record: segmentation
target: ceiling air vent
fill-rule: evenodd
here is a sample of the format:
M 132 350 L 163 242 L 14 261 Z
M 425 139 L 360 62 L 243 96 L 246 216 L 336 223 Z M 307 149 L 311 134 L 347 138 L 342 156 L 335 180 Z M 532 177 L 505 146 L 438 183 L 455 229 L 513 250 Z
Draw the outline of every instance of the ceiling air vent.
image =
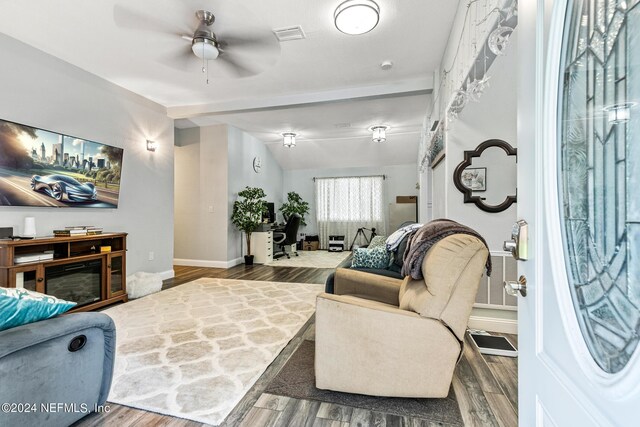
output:
M 277 38 L 280 42 L 304 39 L 306 38 L 305 34 L 302 28 L 298 24 L 298 26 L 287 27 L 273 30 L 273 31 Z

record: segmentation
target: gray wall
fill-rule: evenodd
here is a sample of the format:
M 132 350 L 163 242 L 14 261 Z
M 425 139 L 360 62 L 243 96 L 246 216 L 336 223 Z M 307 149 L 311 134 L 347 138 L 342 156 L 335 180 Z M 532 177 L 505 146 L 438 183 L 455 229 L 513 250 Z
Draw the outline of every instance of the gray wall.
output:
M 115 209 L 46 208 L 10 207 L 0 206 L 0 226 L 13 226 L 20 234 L 25 216 L 35 216 L 38 235 L 51 234 L 53 229 L 76 224 L 89 224 L 100 226 L 109 231 L 129 232 L 127 262 L 128 274 L 138 271 L 165 272 L 166 277 L 172 272 L 173 244 L 173 145 L 174 141 L 173 120 L 168 118 L 164 108 L 80 69 L 6 36 L 0 33 L 0 49 L 3 65 L 0 70 L 0 118 L 124 148 L 119 207 Z M 156 140 L 160 146 L 154 154 L 146 150 L 146 139 Z M 148 261 L 149 252 L 154 252 L 154 261 Z
M 261 141 L 238 129 L 227 125 L 216 125 L 199 128 L 176 130 L 175 258 L 178 264 L 208 266 L 226 268 L 241 262 L 244 251 L 243 235 L 233 227 L 230 221 L 233 203 L 237 198 L 237 192 L 248 186 L 264 188 L 268 200 L 279 206 L 282 202 L 282 192 L 283 172 L 269 151 Z M 259 175 L 253 171 L 253 160 L 255 156 L 261 157 L 263 166 Z
M 228 163 L 229 167 L 228 182 L 228 218 L 231 214 L 233 204 L 237 197 L 238 192 L 248 186 L 261 188 L 266 192 L 266 201 L 275 203 L 276 210 L 282 203 L 283 179 L 283 170 L 276 161 L 271 152 L 263 142 L 235 127 L 228 126 Z M 236 260 L 244 255 L 245 245 L 243 234 L 230 224 L 228 229 L 227 246 L 227 260 Z M 252 160 L 256 157 L 260 157 L 262 161 L 262 166 L 259 173 L 255 173 Z
M 486 213 L 470 203 L 463 203 L 463 195 L 454 185 L 453 174 L 456 167 L 464 158 L 464 150 L 474 150 L 481 142 L 490 139 L 501 139 L 516 147 L 517 115 L 517 107 L 514 77 L 516 72 L 517 60 L 517 53 L 515 49 L 509 49 L 507 55 L 498 57 L 489 71 L 491 78 L 489 87 L 478 102 L 469 102 L 458 118 L 449 124 L 446 136 L 446 157 L 433 171 L 433 218 L 447 217 L 465 224 L 475 229 L 484 236 L 491 250 L 502 251 L 502 242 L 508 238 L 512 224 L 516 221 L 516 204 L 505 211 L 498 213 Z M 505 156 L 501 158 L 507 167 L 486 164 L 484 158 L 480 161 L 474 159 L 473 166 L 487 166 L 487 185 L 488 193 L 492 193 L 495 188 L 495 181 L 497 176 L 501 177 L 497 185 L 509 188 L 511 193 L 516 186 L 516 170 Z M 517 41 L 513 38 L 511 42 L 515 46 Z
M 324 169 L 289 170 L 284 172 L 283 199 L 286 199 L 286 194 L 291 191 L 297 192 L 310 206 L 310 214 L 304 218 L 308 225 L 300 228 L 300 233 L 317 234 L 317 224 L 315 204 L 315 189 L 313 177 L 365 176 L 370 175 L 386 175 L 385 186 L 387 205 L 384 212 L 387 217 L 387 230 L 388 228 L 388 203 L 395 203 L 396 196 L 418 195 L 418 191 L 415 187 L 417 182 L 417 169 L 415 164 L 404 165 L 369 167 Z M 280 207 L 276 204 L 276 209 Z
M 228 220 L 227 201 L 227 127 L 222 125 L 199 128 L 176 130 L 175 181 L 175 258 L 185 260 L 214 261 L 226 263 L 227 229 L 226 224 Z M 225 267 L 221 263 L 215 266 Z

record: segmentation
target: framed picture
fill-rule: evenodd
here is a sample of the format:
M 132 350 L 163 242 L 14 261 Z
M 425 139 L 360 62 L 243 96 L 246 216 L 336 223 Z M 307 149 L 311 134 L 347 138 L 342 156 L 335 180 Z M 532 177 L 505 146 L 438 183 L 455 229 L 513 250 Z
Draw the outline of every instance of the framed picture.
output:
M 461 177 L 461 181 L 463 186 L 469 189 L 474 192 L 479 192 L 486 191 L 486 168 L 467 168 L 462 172 Z

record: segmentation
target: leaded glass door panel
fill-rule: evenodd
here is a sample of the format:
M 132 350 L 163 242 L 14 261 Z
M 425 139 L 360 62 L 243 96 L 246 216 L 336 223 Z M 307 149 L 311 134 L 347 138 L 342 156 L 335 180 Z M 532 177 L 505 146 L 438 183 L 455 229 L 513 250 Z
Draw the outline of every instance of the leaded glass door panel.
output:
M 638 345 L 640 325 L 640 135 L 640 111 L 636 102 L 640 99 L 640 5 L 638 1 L 607 0 L 573 1 L 566 19 L 561 68 L 562 74 L 559 113 L 558 160 L 560 207 L 567 275 L 573 302 L 584 339 L 595 362 L 607 373 L 615 373 L 624 368 Z

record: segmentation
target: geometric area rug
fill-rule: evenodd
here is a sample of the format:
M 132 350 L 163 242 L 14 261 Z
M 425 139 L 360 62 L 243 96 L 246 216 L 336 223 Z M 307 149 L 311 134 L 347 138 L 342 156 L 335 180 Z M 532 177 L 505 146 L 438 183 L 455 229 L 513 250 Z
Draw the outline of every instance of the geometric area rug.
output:
M 449 389 L 449 395 L 445 398 L 402 398 L 371 396 L 316 389 L 315 384 L 314 363 L 315 341 L 304 340 L 280 371 L 267 386 L 264 392 L 268 394 L 292 397 L 298 399 L 319 401 L 349 407 L 358 408 L 417 419 L 429 420 L 429 425 L 461 426 L 464 424 L 453 388 Z
M 351 255 L 351 251 L 333 252 L 324 250 L 310 251 L 303 251 L 301 250 L 297 252 L 298 256 L 293 255 L 288 259 L 284 257 L 278 258 L 268 263 L 269 266 L 276 267 L 295 267 L 318 268 L 337 268 L 347 257 Z
M 202 278 L 198 280 L 119 305 L 104 311 L 116 323 L 117 341 L 114 376 L 108 401 L 119 404 L 214 425 L 222 422 L 314 312 L 316 295 L 323 291 L 325 285 Z

